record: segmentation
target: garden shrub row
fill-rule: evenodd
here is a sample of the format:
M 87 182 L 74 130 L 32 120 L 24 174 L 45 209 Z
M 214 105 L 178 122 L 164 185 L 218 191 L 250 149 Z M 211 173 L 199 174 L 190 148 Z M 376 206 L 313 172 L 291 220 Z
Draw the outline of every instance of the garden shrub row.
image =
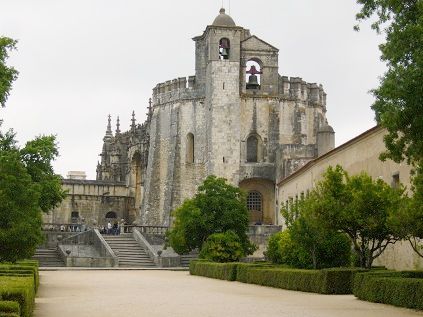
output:
M 215 263 L 203 261 L 191 261 L 190 266 L 190 273 L 193 275 L 198 275 L 231 281 L 235 280 L 241 282 L 285 289 L 326 294 L 352 294 L 353 278 L 356 273 L 364 270 L 353 268 L 343 268 L 316 270 L 311 270 L 295 269 L 263 263 L 254 264 L 240 263 Z
M 39 283 L 38 264 L 31 261 L 26 261 L 15 264 L 0 264 L 0 317 L 13 316 L 31 317 L 33 311 L 35 296 Z
M 0 317 L 13 316 L 20 316 L 20 308 L 19 303 L 18 303 L 14 301 L 1 301 L 0 299 Z
M 358 274 L 355 276 L 354 281 L 353 293 L 358 299 L 374 302 L 387 304 L 415 309 L 423 310 L 423 271 L 406 271 L 402 272 L 390 271 L 380 272 L 373 272 Z

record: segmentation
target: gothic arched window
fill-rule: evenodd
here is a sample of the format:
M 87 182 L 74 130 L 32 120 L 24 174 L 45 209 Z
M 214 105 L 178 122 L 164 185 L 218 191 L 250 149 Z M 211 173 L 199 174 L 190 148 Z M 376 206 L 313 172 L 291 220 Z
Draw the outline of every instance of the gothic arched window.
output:
M 257 162 L 258 160 L 258 140 L 256 136 L 252 135 L 247 139 L 247 162 Z
M 225 38 L 221 38 L 219 42 L 219 57 L 221 60 L 225 60 L 229 59 L 230 55 L 230 43 L 229 39 Z
M 192 133 L 188 133 L 186 139 L 186 162 L 189 163 L 194 163 L 194 136 Z

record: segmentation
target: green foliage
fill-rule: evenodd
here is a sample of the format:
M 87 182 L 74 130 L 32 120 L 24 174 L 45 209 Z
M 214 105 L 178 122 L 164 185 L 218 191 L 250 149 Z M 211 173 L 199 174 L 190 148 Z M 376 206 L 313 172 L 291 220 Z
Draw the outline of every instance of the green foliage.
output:
M 372 90 L 376 100 L 372 107 L 375 112 L 378 123 L 387 128 L 389 133 L 385 139 L 388 152 L 384 154 L 383 158 L 391 158 L 395 161 L 400 162 L 405 158 L 412 162 L 423 162 L 423 114 L 422 110 L 423 100 L 423 88 L 421 84 L 423 80 L 423 1 L 412 0 L 408 1 L 398 0 L 358 0 L 357 2 L 362 5 L 362 9 L 357 15 L 357 20 L 361 21 L 374 17 L 377 19 L 371 26 L 379 32 L 383 32 L 386 36 L 386 42 L 380 46 L 381 57 L 387 64 L 388 70 L 382 78 L 379 88 Z
M 283 231 L 273 234 L 269 239 L 266 254 L 266 258 L 270 261 L 275 264 L 285 264 L 292 267 L 301 268 L 312 268 L 312 260 L 309 254 L 297 243 L 293 241 L 291 237 L 290 231 L 291 230 L 287 229 Z
M 289 231 L 285 235 L 281 234 L 280 246 L 281 262 L 297 268 L 320 268 L 350 266 L 351 250 L 351 244 L 345 234 L 339 233 L 336 229 L 324 227 L 317 211 L 318 206 L 320 202 L 313 193 L 297 202 L 283 205 L 281 212 L 285 220 Z
M 12 301 L 1 301 L 0 299 L 0 316 L 4 315 L 5 314 L 9 314 L 13 313 L 17 315 L 18 317 L 20 314 L 20 310 L 19 303 Z
M 6 61 L 9 57 L 8 52 L 12 50 L 16 49 L 16 45 L 17 41 L 9 38 L 0 36 L 0 107 L 4 107 L 9 95 L 10 91 L 12 87 L 12 83 L 16 80 L 18 75 L 18 71 L 11 67 L 6 66 Z
M 238 263 L 220 263 L 210 262 L 198 260 L 195 260 L 190 262 L 189 270 L 191 275 L 195 275 L 218 279 L 232 281 L 236 281 L 236 275 L 237 267 Z
M 307 270 L 295 269 L 272 265 L 268 263 L 217 263 L 199 260 L 190 262 L 190 274 L 232 281 L 236 280 L 240 282 L 280 288 L 301 291 L 328 294 L 352 294 L 353 279 L 355 274 L 363 271 L 362 269 L 350 268 L 343 268 L 316 270 Z
M 357 2 L 362 5 L 361 11 L 357 14 L 357 20 L 360 21 L 376 17 L 372 27 L 386 35 L 386 42 L 380 46 L 382 60 L 386 62 L 388 69 L 381 79 L 380 86 L 371 92 L 377 98 L 372 107 L 375 112 L 377 122 L 388 130 L 385 140 L 387 151 L 381 155 L 381 159 L 391 159 L 397 162 L 404 160 L 415 167 L 414 184 L 414 195 L 410 206 L 397 221 L 403 232 L 413 248 L 419 255 L 423 257 L 423 156 L 423 47 L 423 2 L 419 0 L 358 0 Z
M 343 232 L 351 239 L 355 251 L 362 267 L 370 268 L 374 259 L 381 255 L 388 245 L 396 242 L 400 237 L 391 222 L 392 217 L 406 206 L 407 201 L 403 194 L 403 189 L 394 189 L 380 179 L 376 181 L 364 173 L 350 177 L 339 165 L 334 168 L 330 167 L 325 173 L 323 179 L 318 184 L 312 194 L 315 203 L 313 208 L 322 226 L 328 229 Z
M 20 308 L 22 316 L 27 317 L 31 317 L 33 308 L 35 296 L 34 285 L 34 280 L 32 276 L 28 277 L 22 276 L 0 276 L 0 300 L 14 301 L 19 303 Z
M 423 272 L 399 272 L 378 271 L 366 273 L 357 274 L 354 279 L 354 283 L 353 292 L 355 296 L 362 300 L 381 303 L 410 308 L 423 310 Z
M 240 240 L 236 233 L 232 231 L 228 231 L 224 233 L 216 233 L 209 236 L 203 245 L 200 252 L 199 257 L 210 261 L 223 263 L 230 262 L 235 262 L 244 256 L 244 251 L 241 244 Z
M 0 258 L 0 262 L 14 262 L 21 259 L 30 258 L 33 254 L 37 246 L 41 243 L 43 238 L 41 230 L 41 211 L 47 211 L 54 207 L 64 198 L 65 194 L 61 187 L 60 177 L 54 173 L 50 163 L 57 155 L 54 136 L 38 137 L 33 141 L 29 141 L 23 149 L 17 148 L 13 132 L 8 132 L 4 134 L 0 132 Z
M 209 176 L 199 187 L 196 195 L 191 199 L 187 200 L 178 208 L 173 213 L 175 219 L 172 228 L 168 232 L 168 240 L 171 247 L 179 254 L 187 253 L 197 248 L 201 249 L 204 243 L 211 234 L 218 233 L 223 233 L 227 231 L 233 231 L 238 237 L 243 249 L 244 255 L 252 254 L 255 250 L 255 246 L 251 244 L 247 236 L 248 222 L 248 212 L 246 206 L 245 196 L 240 189 L 227 183 L 225 179 L 213 176 Z

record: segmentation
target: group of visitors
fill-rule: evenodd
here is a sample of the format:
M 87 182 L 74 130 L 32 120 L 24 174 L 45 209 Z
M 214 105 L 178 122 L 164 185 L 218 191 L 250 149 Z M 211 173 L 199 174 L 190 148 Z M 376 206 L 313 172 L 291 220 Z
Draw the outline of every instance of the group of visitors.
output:
M 124 228 L 125 223 L 123 221 L 120 223 L 117 221 L 114 222 L 112 226 L 112 224 L 111 221 L 108 221 L 107 225 L 102 227 L 100 230 L 101 235 L 102 234 L 115 235 L 120 235 Z

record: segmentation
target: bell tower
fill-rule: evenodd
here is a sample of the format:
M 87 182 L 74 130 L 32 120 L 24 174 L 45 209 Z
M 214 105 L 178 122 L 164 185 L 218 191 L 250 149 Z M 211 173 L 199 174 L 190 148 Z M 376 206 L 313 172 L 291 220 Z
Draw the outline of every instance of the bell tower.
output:
M 207 174 L 215 174 L 226 178 L 234 184 L 238 184 L 239 179 L 240 146 L 240 63 L 241 41 L 244 35 L 244 29 L 237 26 L 232 18 L 222 8 L 212 24 L 208 26 L 203 35 L 195 39 L 197 44 L 197 56 L 196 79 L 198 84 L 203 84 L 205 89 L 205 103 L 208 119 L 206 123 L 207 127 L 207 160 L 206 164 Z

